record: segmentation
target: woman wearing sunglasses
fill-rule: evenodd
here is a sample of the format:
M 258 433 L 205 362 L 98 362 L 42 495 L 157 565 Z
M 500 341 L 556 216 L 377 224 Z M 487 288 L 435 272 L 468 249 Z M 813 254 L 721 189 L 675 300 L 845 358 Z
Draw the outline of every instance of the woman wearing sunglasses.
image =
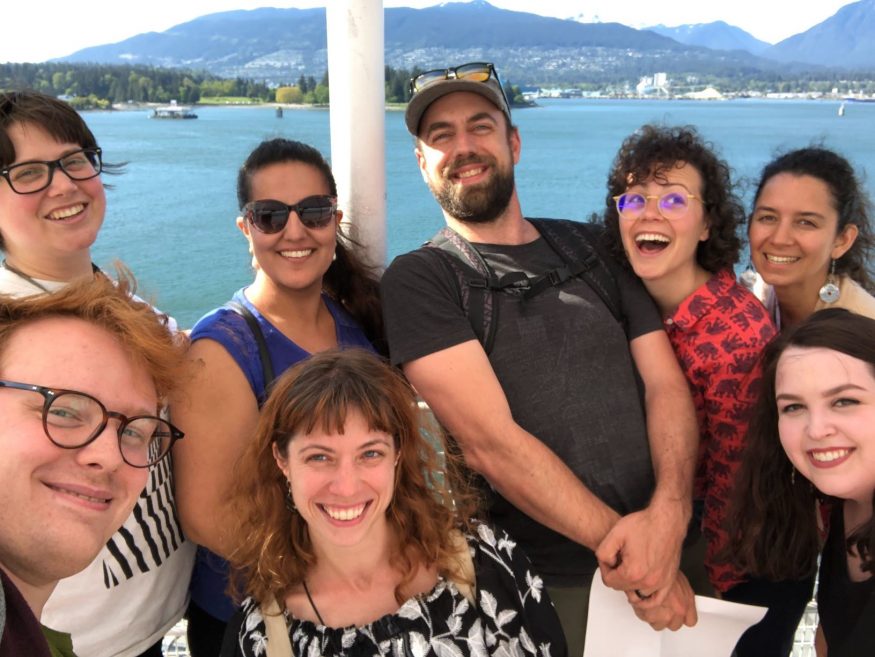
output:
M 261 143 L 247 158 L 238 175 L 237 193 L 241 214 L 236 223 L 248 242 L 256 272 L 253 283 L 235 294 L 230 303 L 205 315 L 192 330 L 190 358 L 201 367 L 173 408 L 174 420 L 186 428 L 187 444 L 174 451 L 178 506 L 186 534 L 201 546 L 192 582 L 188 629 L 189 645 L 193 657 L 213 657 L 219 653 L 225 624 L 235 608 L 225 595 L 227 566 L 217 555 L 227 554 L 226 538 L 219 529 L 233 467 L 253 433 L 272 378 L 311 354 L 331 348 L 356 346 L 371 349 L 383 339 L 377 280 L 364 265 L 353 242 L 341 230 L 342 213 L 337 208 L 335 180 L 327 163 L 315 148 L 293 140 L 274 139 Z
M 783 328 L 799 322 L 816 310 L 834 307 L 844 308 L 875 318 L 875 299 L 871 294 L 875 287 L 869 272 L 873 240 L 869 216 L 871 204 L 859 182 L 851 164 L 836 152 L 813 146 L 785 153 L 765 166 L 758 185 L 748 228 L 752 264 L 767 285 L 763 291 L 763 298 L 778 325 Z
M 810 583 L 752 581 L 719 558 L 728 540 L 723 524 L 745 442 L 748 418 L 757 396 L 760 376 L 758 357 L 776 331 L 764 307 L 749 291 L 737 283 L 733 271 L 742 246 L 736 232 L 744 220 L 743 208 L 733 191 L 728 164 L 720 160 L 694 129 L 645 125 L 625 140 L 611 168 L 605 222 L 613 250 L 642 280 L 660 310 L 669 337 L 693 392 L 701 438 L 693 495 L 694 514 L 681 565 L 698 594 L 718 594 L 725 598 L 771 607 L 764 621 L 744 634 L 736 649 L 737 656 L 789 654 L 796 626 L 810 597 Z

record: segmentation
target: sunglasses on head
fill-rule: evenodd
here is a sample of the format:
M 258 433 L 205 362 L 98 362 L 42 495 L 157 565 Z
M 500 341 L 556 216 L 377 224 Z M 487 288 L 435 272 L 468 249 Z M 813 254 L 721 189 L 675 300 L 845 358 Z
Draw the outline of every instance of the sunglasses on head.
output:
M 409 82 L 409 91 L 412 95 L 433 84 L 447 80 L 456 79 L 487 83 L 491 80 L 495 81 L 504 96 L 503 85 L 493 64 L 486 62 L 475 62 L 449 68 L 430 70 L 413 77 Z M 505 95 L 505 102 L 507 105 L 507 99 Z
M 282 231 L 286 226 L 292 211 L 296 212 L 302 224 L 307 228 L 311 229 L 324 227 L 337 217 L 337 197 L 326 195 L 315 195 L 304 198 L 294 205 L 289 205 L 277 200 L 270 199 L 253 201 L 245 205 L 242 211 L 244 219 L 249 222 L 262 233 L 271 234 Z

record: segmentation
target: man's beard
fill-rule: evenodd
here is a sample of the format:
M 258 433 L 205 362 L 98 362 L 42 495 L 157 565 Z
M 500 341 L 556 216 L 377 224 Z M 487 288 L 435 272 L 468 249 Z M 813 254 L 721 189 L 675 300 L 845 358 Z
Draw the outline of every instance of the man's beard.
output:
M 438 203 L 447 214 L 460 221 L 467 223 L 489 223 L 499 217 L 507 208 L 514 191 L 515 183 L 513 165 L 505 171 L 500 169 L 493 158 L 469 158 L 453 165 L 448 171 L 470 163 L 483 163 L 489 165 L 493 172 L 491 180 L 480 185 L 470 186 L 454 186 L 449 175 L 445 175 L 442 186 L 438 187 L 429 181 L 428 185 Z

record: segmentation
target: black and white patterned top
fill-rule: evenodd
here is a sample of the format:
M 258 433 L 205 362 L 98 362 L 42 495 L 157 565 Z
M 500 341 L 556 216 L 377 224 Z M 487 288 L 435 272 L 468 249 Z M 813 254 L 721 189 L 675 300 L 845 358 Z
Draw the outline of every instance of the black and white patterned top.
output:
M 541 578 L 533 573 L 527 558 L 505 532 L 496 533 L 488 525 L 479 524 L 476 536 L 466 535 L 475 570 L 477 607 L 473 607 L 452 581 L 440 579 L 432 591 L 407 599 L 396 612 L 361 627 L 330 628 L 305 620 L 286 617 L 295 657 L 477 657 L 502 656 L 565 657 L 567 652 L 563 633 L 556 613 L 545 591 Z M 235 654 L 244 657 L 262 657 L 266 655 L 265 625 L 259 605 L 251 598 L 243 602 L 241 623 Z

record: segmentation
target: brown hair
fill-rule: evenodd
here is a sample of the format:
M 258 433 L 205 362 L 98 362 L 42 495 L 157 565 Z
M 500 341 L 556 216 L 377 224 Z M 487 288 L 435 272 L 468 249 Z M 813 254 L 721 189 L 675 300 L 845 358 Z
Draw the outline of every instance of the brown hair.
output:
M 97 148 L 97 140 L 83 119 L 69 104 L 50 96 L 31 90 L 0 92 L 0 167 L 7 167 L 15 161 L 16 155 L 13 145 L 6 132 L 12 124 L 30 124 L 40 127 L 58 142 L 66 142 L 79 145 L 83 148 Z
M 824 348 L 840 352 L 868 363 L 875 377 L 875 320 L 836 307 L 813 313 L 804 321 L 778 336 L 764 351 L 761 395 L 754 408 L 747 435 L 747 445 L 736 482 L 727 520 L 730 542 L 724 556 L 751 574 L 775 580 L 801 578 L 814 573 L 821 545 L 818 527 L 815 501 L 823 496 L 803 477 L 793 475 L 794 467 L 780 444 L 776 395 L 776 375 L 780 357 L 788 347 Z M 862 569 L 871 572 L 875 569 L 875 514 L 867 522 L 853 530 L 848 539 L 848 547 L 855 546 L 862 559 Z
M 230 561 L 235 570 L 232 593 L 250 595 L 261 603 L 272 597 L 281 601 L 292 586 L 302 581 L 315 560 L 306 522 L 287 506 L 288 483 L 273 457 L 273 445 L 284 456 L 295 435 L 310 433 L 318 426 L 326 432 L 342 432 L 346 418 L 351 409 L 361 412 L 371 429 L 393 435 L 399 455 L 394 496 L 386 515 L 397 541 L 391 559 L 403 576 L 394 594 L 400 604 L 407 596 L 405 589 L 421 564 L 436 565 L 445 575 L 462 579 L 453 538 L 453 529 L 468 528 L 477 500 L 455 457 L 439 458 L 437 449 L 443 445 L 441 431 L 429 427 L 431 436 L 424 436 L 425 421 L 414 391 L 401 374 L 378 357 L 361 349 L 321 351 L 281 375 L 263 408 L 254 437 L 238 463 L 230 501 Z
M 776 175 L 787 173 L 797 177 L 810 176 L 823 182 L 829 188 L 830 200 L 837 213 L 837 235 L 841 234 L 850 223 L 858 228 L 857 238 L 849 249 L 835 261 L 835 271 L 839 274 L 846 274 L 870 292 L 875 291 L 875 286 L 870 269 L 871 257 L 875 247 L 875 237 L 871 223 L 871 203 L 859 178 L 848 160 L 834 151 L 818 146 L 814 146 L 786 152 L 774 159 L 763 168 L 754 198 L 754 209 L 764 187 Z M 751 213 L 748 226 L 753 218 Z
M 179 384 L 187 370 L 185 354 L 188 339 L 181 333 L 172 333 L 168 328 L 168 316 L 159 314 L 148 303 L 134 298 L 136 283 L 132 275 L 122 266 L 117 265 L 117 281 L 113 281 L 101 272 L 90 278 L 73 282 L 55 292 L 24 297 L 0 296 L 0 364 L 11 336 L 29 324 L 51 318 L 66 318 L 79 319 L 103 328 L 120 342 L 134 362 L 144 367 L 154 383 L 160 400 L 164 401 Z
M 705 220 L 709 230 L 709 238 L 698 243 L 696 254 L 697 263 L 711 274 L 731 267 L 738 261 L 741 248 L 738 228 L 743 225 L 745 215 L 743 207 L 735 193 L 728 164 L 717 156 L 713 146 L 704 140 L 692 126 L 672 127 L 647 124 L 625 139 L 613 162 L 607 183 L 608 190 L 604 214 L 608 245 L 620 263 L 630 266 L 621 239 L 619 225 L 620 220 L 614 199 L 633 184 L 642 184 L 652 177 L 658 180 L 668 171 L 686 164 L 698 171 L 702 180 L 702 203 L 705 210 Z

